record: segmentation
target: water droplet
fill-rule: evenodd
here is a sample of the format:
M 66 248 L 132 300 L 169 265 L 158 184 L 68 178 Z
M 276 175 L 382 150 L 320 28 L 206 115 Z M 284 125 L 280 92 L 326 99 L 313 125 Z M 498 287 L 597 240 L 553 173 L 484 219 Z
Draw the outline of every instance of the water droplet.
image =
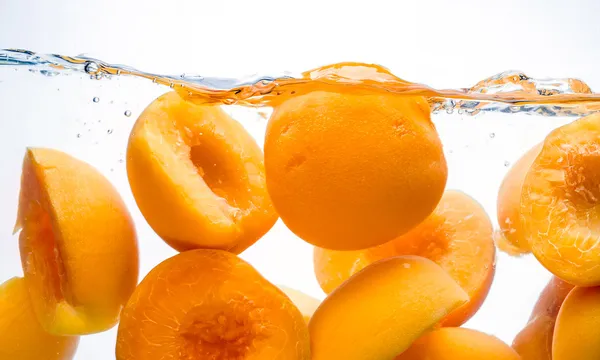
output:
M 458 111 L 457 111 L 459 115 L 461 115 L 465 112 L 464 111 L 463 109 L 458 109 Z
M 494 138 L 495 136 L 495 132 L 494 134 L 493 132 L 489 134 L 490 139 L 491 138 Z
M 504 164 L 505 167 L 507 167 L 511 164 L 510 163 L 509 161 L 505 161 Z
M 453 112 L 453 108 L 447 108 L 446 111 L 447 114 L 452 114 Z
M 107 132 L 108 134 L 112 134 L 113 133 L 113 129 L 108 129 Z
M 130 117 L 132 113 L 131 112 L 130 110 L 126 110 L 124 113 L 124 114 L 126 117 Z
M 94 103 L 98 103 L 100 101 L 99 97 L 94 97 L 93 100 Z
M 89 74 L 95 74 L 99 71 L 99 67 L 97 63 L 90 61 L 85 65 L 84 70 Z
M 77 138 L 81 138 L 81 134 L 79 132 L 76 136 Z

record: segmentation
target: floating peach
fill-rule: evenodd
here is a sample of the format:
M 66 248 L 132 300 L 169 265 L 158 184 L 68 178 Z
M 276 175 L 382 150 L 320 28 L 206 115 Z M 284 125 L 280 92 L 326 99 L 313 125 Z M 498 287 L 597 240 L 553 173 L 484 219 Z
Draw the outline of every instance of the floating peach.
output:
M 215 248 L 240 253 L 261 237 L 273 226 L 277 218 L 266 190 L 262 151 L 250 134 L 218 106 L 198 105 L 186 101 L 173 91 L 161 96 L 149 105 L 139 117 L 130 136 L 127 152 L 127 172 L 133 195 L 144 217 L 157 234 L 171 246 L 180 251 L 198 248 Z
M 136 235 L 133 222 L 118 192 L 105 177 L 90 165 L 57 150 L 37 148 L 29 148 L 24 158 L 18 216 L 16 230 L 22 229 L 19 238 L 22 265 L 36 315 L 45 329 L 53 334 L 64 335 L 79 335 L 107 330 L 117 323 L 120 311 L 137 284 L 138 274 L 138 253 Z
M 328 296 L 321 304 L 313 315 L 309 323 L 309 327 L 313 360 L 330 359 L 356 360 L 373 359 L 392 359 L 405 350 L 424 332 L 436 324 L 449 313 L 468 301 L 468 296 L 452 278 L 440 267 L 430 260 L 414 256 L 399 256 L 378 261 L 370 265 L 351 277 Z
M 575 287 L 567 296 L 559 311 L 553 336 L 552 357 L 553 360 L 569 360 L 573 359 L 582 360 L 595 360 L 600 358 L 600 288 L 591 288 Z
M 430 117 L 430 107 L 423 97 L 408 97 L 380 94 L 361 95 L 316 91 L 288 99 L 276 106 L 268 124 L 265 142 L 265 165 L 268 190 L 274 205 L 284 223 L 299 237 L 316 246 L 337 250 L 357 250 L 382 244 L 412 229 L 431 213 L 441 198 L 447 180 L 447 168 L 440 140 Z
M 511 168 L 504 178 L 500 187 L 497 200 L 497 217 L 500 228 L 499 236 L 497 242 L 500 249 L 512 255 L 518 255 L 530 252 L 530 247 L 526 240 L 520 218 L 520 203 L 522 186 L 528 171 L 542 148 L 542 144 L 538 144 L 525 153 Z
M 544 289 L 535 305 L 531 315 L 529 321 L 523 330 L 517 335 L 513 341 L 512 347 L 519 353 L 523 360 L 552 360 L 552 346 L 553 334 L 557 315 L 562 304 L 567 295 L 574 287 L 554 276 Z
M 284 286 L 278 286 L 290 299 L 298 308 L 302 314 L 307 324 L 318 307 L 320 305 L 321 301 L 315 298 L 297 290 Z
M 520 216 L 527 243 L 531 246 L 532 252 L 542 265 L 555 275 L 566 281 L 575 285 L 586 286 L 600 285 L 600 216 L 600 114 L 585 117 L 552 131 L 545 139 L 541 150 L 525 177 L 522 190 Z
M 323 290 L 328 294 L 351 276 L 371 263 L 380 259 L 401 255 L 416 255 L 428 258 L 442 267 L 470 296 L 469 302 L 455 310 L 444 319 L 441 324 L 447 326 L 458 326 L 465 322 L 480 308 L 490 289 L 495 270 L 495 248 L 493 240 L 493 229 L 489 218 L 481 205 L 464 193 L 457 191 L 446 191 L 436 209 L 425 221 L 409 232 L 386 244 L 360 251 L 337 251 L 318 248 L 314 249 L 314 267 L 317 278 Z
M 67 337 L 52 335 L 46 332 L 39 323 L 35 315 L 24 280 L 20 278 L 14 278 L 0 285 L 0 359 L 29 360 L 70 360 L 74 357 L 80 337 Z
M 463 328 L 449 327 L 434 330 L 427 333 L 413 343 L 409 349 L 396 358 L 396 360 L 503 360 L 520 360 L 519 355 L 510 347 L 496 337 L 474 330 Z
M 284 293 L 266 280 L 251 266 L 232 253 L 220 250 L 191 250 L 167 259 L 152 270 L 139 285 L 124 310 L 119 327 L 116 352 L 118 360 L 200 359 L 225 360 L 257 359 L 310 360 L 310 345 L 307 326 L 300 312 Z

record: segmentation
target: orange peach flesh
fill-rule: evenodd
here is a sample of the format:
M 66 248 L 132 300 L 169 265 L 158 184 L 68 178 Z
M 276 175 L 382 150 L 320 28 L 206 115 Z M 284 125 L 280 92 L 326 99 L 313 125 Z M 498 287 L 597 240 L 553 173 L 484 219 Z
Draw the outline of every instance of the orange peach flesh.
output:
M 600 285 L 600 268 L 597 263 L 600 258 L 600 188 L 600 114 L 594 114 L 580 119 L 557 129 L 550 133 L 544 141 L 542 149 L 526 175 L 521 196 L 520 216 L 527 241 L 531 247 L 532 252 L 542 265 L 555 275 L 572 284 L 582 286 L 593 286 Z
M 394 359 L 397 360 L 508 360 L 520 360 L 519 355 L 510 347 L 497 338 L 493 336 L 474 330 L 463 328 L 450 327 L 433 330 L 427 333 L 415 341 L 410 348 Z
M 115 188 L 93 167 L 62 152 L 48 149 L 28 149 L 24 159 L 18 217 L 15 231 L 21 230 L 19 237 L 21 258 L 27 284 L 38 319 L 47 331 L 60 335 L 80 335 L 107 330 L 117 323 L 120 310 L 136 286 L 138 271 L 137 241 L 133 222 L 123 202 Z
M 519 353 L 523 360 L 552 360 L 552 347 L 553 333 L 557 316 L 560 308 L 566 297 L 573 288 L 573 286 L 555 277 L 553 277 L 544 289 L 535 305 L 528 322 L 524 329 L 518 334 L 513 341 L 512 347 Z
M 520 255 L 530 252 L 530 247 L 526 240 L 520 218 L 520 208 L 521 192 L 524 180 L 531 166 L 542 149 L 542 144 L 538 144 L 525 153 L 511 168 L 504 178 L 500 187 L 497 199 L 497 217 L 500 228 L 497 239 L 497 244 L 499 249 L 511 255 Z
M 301 313 L 284 293 L 265 279 L 251 266 L 235 255 L 222 250 L 191 250 L 171 257 L 152 269 L 137 288 L 124 310 L 119 327 L 116 352 L 117 360 L 203 359 L 224 360 L 245 359 L 310 360 L 310 346 L 307 326 Z
M 313 360 L 337 359 L 352 360 L 375 359 L 391 359 L 405 350 L 425 331 L 437 323 L 450 312 L 468 301 L 468 296 L 448 274 L 432 261 L 417 256 L 399 256 L 378 261 L 358 272 L 337 288 L 324 300 L 313 315 L 309 323 L 309 327 Z
M 13 360 L 70 360 L 74 357 L 79 341 L 79 337 L 67 337 L 52 335 L 46 332 L 39 323 L 35 315 L 25 282 L 22 278 L 13 278 L 0 285 L 0 359 Z
M 446 326 L 458 326 L 467 321 L 480 307 L 488 294 L 495 272 L 495 247 L 493 241 L 493 229 L 489 218 L 481 206 L 474 200 L 462 192 L 449 190 L 443 196 L 438 206 L 429 218 L 408 233 L 392 241 L 380 246 L 358 251 L 337 251 L 315 248 L 314 255 L 315 272 L 320 285 L 326 293 L 330 293 L 344 281 L 374 261 L 400 255 L 416 255 L 425 257 L 437 263 L 470 295 L 470 301 L 448 315 L 440 324 Z
M 198 248 L 215 248 L 240 253 L 250 246 L 273 226 L 277 218 L 266 189 L 262 151 L 253 138 L 239 123 L 227 115 L 219 106 L 197 105 L 185 101 L 174 91 L 161 96 L 147 107 L 137 121 L 130 136 L 127 152 L 127 171 L 130 185 L 137 204 L 148 223 L 169 245 L 180 251 Z

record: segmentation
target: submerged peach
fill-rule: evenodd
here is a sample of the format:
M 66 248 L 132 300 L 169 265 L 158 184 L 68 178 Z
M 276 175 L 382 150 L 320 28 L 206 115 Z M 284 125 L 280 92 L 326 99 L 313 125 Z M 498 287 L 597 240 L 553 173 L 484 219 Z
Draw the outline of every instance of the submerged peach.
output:
M 107 330 L 117 323 L 120 311 L 137 284 L 138 272 L 138 252 L 136 235 L 133 222 L 125 205 L 118 192 L 104 176 L 89 164 L 57 150 L 38 148 L 29 148 L 24 157 L 18 216 L 16 230 L 21 229 L 19 237 L 21 259 L 25 278 L 37 317 L 47 331 L 61 335 L 79 335 Z
M 265 279 L 250 265 L 232 253 L 220 250 L 191 250 L 169 258 L 151 270 L 135 291 L 123 312 L 119 327 L 116 352 L 118 360 L 200 359 L 225 360 L 259 359 L 310 360 L 310 346 L 307 326 L 301 313 L 284 293 Z
M 573 289 L 573 286 L 556 277 L 553 277 L 540 295 L 538 300 L 535 305 L 528 322 L 522 331 L 518 333 L 513 341 L 512 347 L 517 351 L 523 360 L 552 360 L 552 345 L 556 319 L 561 306 L 569 292 Z
M 396 360 L 520 360 L 519 355 L 510 347 L 496 337 L 474 330 L 463 328 L 450 327 L 433 330 L 427 333 L 413 343 L 410 348 L 394 359 Z
M 525 153 L 511 168 L 504 178 L 499 190 L 497 200 L 497 217 L 500 230 L 497 243 L 500 249 L 512 255 L 518 255 L 530 252 L 530 247 L 526 239 L 520 217 L 520 206 L 522 186 L 528 171 L 542 148 L 542 144 L 538 144 Z
M 575 287 L 567 296 L 559 311 L 553 335 L 552 360 L 569 360 L 573 359 L 582 360 L 595 360 L 600 358 L 600 287 L 591 288 Z
M 314 360 L 344 359 L 345 360 L 390 359 L 406 350 L 420 335 L 437 323 L 450 312 L 467 302 L 468 296 L 452 278 L 440 267 L 428 259 L 414 256 L 399 256 L 378 261 L 370 265 L 351 277 L 328 296 L 315 311 L 309 323 L 311 346 Z
M 130 136 L 127 152 L 127 172 L 131 188 L 137 204 L 148 223 L 164 241 L 174 248 L 181 251 L 198 248 L 215 248 L 240 253 L 265 234 L 276 223 L 277 217 L 266 190 L 262 151 L 250 134 L 218 106 L 198 105 L 186 101 L 173 91 L 161 96 L 149 105 L 139 117 Z
M 555 275 L 572 284 L 583 286 L 593 286 L 600 285 L 600 216 L 600 115 L 596 114 L 585 117 L 552 131 L 544 140 L 541 151 L 533 163 L 525 178 L 521 195 L 520 216 L 527 242 L 531 247 L 532 252 L 542 265 Z
M 20 278 L 14 278 L 0 285 L 0 359 L 7 360 L 70 360 L 74 357 L 79 341 L 79 337 L 68 337 L 53 335 L 46 332 L 39 323 L 35 315 L 24 280 Z
M 307 324 L 318 307 L 320 305 L 321 301 L 300 291 L 284 286 L 278 286 L 290 299 L 298 308 L 302 314 Z
M 376 247 L 357 251 L 337 251 L 318 248 L 314 249 L 314 263 L 315 273 L 322 288 L 326 293 L 330 293 L 344 281 L 371 263 L 381 259 L 401 255 L 416 255 L 425 257 L 437 263 L 470 295 L 470 301 L 452 312 L 441 323 L 446 326 L 458 326 L 467 321 L 480 307 L 488 294 L 495 272 L 495 248 L 493 240 L 493 230 L 491 222 L 481 205 L 463 192 L 450 190 L 445 192 L 440 202 L 432 214 L 414 229 L 390 242 Z
M 441 198 L 447 180 L 447 167 L 439 137 L 430 117 L 430 107 L 424 97 L 407 97 L 388 94 L 345 94 L 332 92 L 316 91 L 288 99 L 276 106 L 268 124 L 265 140 L 265 162 L 267 187 L 274 205 L 282 220 L 296 235 L 315 246 L 337 250 L 357 250 L 382 244 L 408 231 L 426 218 L 433 210 Z

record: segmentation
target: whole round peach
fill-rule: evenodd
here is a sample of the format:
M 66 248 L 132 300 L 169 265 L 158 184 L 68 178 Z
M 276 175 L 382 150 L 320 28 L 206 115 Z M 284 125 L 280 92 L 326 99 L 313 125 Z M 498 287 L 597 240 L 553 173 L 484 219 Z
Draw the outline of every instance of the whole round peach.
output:
M 274 205 L 282 220 L 297 236 L 314 245 L 324 248 L 338 250 L 357 250 L 382 244 L 412 229 L 431 213 L 441 198 L 447 180 L 447 167 L 440 140 L 430 117 L 430 107 L 423 97 L 408 97 L 389 94 L 357 94 L 316 91 L 288 99 L 276 106 L 268 124 L 265 141 L 265 164 L 268 190 Z

